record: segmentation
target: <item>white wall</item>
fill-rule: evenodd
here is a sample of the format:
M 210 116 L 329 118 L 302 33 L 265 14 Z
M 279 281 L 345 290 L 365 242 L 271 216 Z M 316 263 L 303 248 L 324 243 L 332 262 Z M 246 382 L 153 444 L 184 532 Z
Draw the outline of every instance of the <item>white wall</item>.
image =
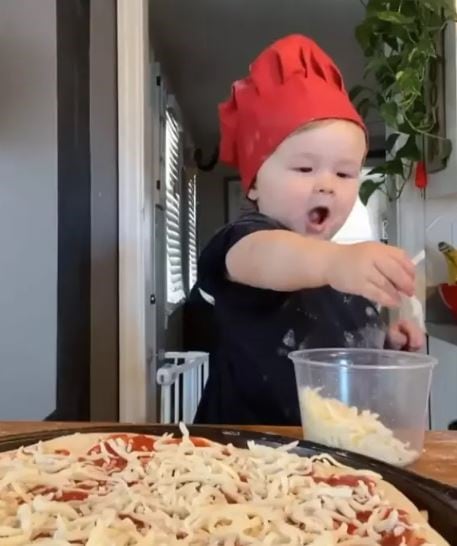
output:
M 457 420 L 457 350 L 456 346 L 441 340 L 432 337 L 430 340 L 430 353 L 437 358 L 439 363 L 434 372 L 431 399 L 431 423 L 432 429 L 441 430 L 447 429 L 450 423 Z
M 434 174 L 429 175 L 426 200 L 422 199 L 420 192 L 410 183 L 400 201 L 396 222 L 398 241 L 413 256 L 422 249 L 426 249 L 426 261 L 418 271 L 418 287 L 420 300 L 425 304 L 427 288 L 447 281 L 447 273 L 445 261 L 438 251 L 437 245 L 441 240 L 457 245 L 457 178 L 456 174 L 457 162 L 457 60 L 456 25 L 450 24 L 446 31 L 445 48 L 446 69 L 445 76 L 446 118 L 447 136 L 453 141 L 453 151 L 446 169 Z M 431 402 L 431 412 L 432 428 L 439 429 L 447 428 L 450 422 L 457 419 L 457 324 L 445 325 L 429 325 L 430 336 L 429 343 L 430 353 L 438 359 L 439 363 L 434 375 Z
M 41 419 L 53 410 L 55 402 L 56 349 L 57 233 L 57 135 L 56 28 L 55 0 L 40 0 L 38 8 L 36 0 L 1 0 L 0 5 L 0 301 L 0 419 Z
M 447 269 L 444 258 L 438 251 L 438 242 L 444 241 L 457 246 L 457 79 L 457 24 L 449 24 L 446 30 L 445 41 L 445 53 L 446 67 L 445 72 L 446 126 L 447 136 L 452 140 L 453 150 L 446 169 L 430 176 L 428 181 L 427 198 L 425 202 L 425 242 L 427 261 L 427 286 L 431 287 L 447 281 Z M 432 331 L 442 339 L 431 337 L 429 345 L 431 354 L 438 358 L 439 364 L 435 372 L 432 390 L 431 406 L 432 428 L 439 429 L 447 428 L 451 422 L 457 420 L 457 323 L 448 325 L 437 324 Z

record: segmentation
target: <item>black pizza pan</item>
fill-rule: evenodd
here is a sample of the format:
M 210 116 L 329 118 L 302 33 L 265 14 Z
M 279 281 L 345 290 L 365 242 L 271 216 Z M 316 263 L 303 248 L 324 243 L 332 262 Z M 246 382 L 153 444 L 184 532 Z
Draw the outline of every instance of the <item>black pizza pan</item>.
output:
M 457 488 L 420 476 L 412 472 L 394 467 L 379 461 L 343 450 L 329 448 L 309 441 L 299 441 L 292 451 L 298 455 L 308 457 L 326 452 L 342 464 L 358 469 L 366 469 L 380 474 L 413 502 L 421 510 L 427 511 L 430 525 L 438 532 L 453 546 L 457 546 Z M 0 438 L 0 452 L 11 450 L 38 442 L 77 432 L 87 433 L 98 432 L 127 432 L 141 434 L 160 435 L 168 432 L 180 437 L 179 427 L 163 425 L 117 425 L 97 425 L 74 428 L 40 431 L 28 434 L 10 435 Z M 189 430 L 191 435 L 201 437 L 224 444 L 230 443 L 238 447 L 246 447 L 248 440 L 273 447 L 289 444 L 294 440 L 281 436 L 237 430 L 233 429 L 198 426 L 190 426 Z

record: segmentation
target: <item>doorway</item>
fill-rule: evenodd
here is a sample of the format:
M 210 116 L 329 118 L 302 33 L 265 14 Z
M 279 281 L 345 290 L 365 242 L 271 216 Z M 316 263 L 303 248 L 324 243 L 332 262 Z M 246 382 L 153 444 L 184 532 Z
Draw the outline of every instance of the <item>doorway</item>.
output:
M 335 60 L 341 69 L 348 89 L 363 80 L 364 59 L 354 36 L 354 29 L 364 15 L 364 7 L 358 2 L 327 0 L 317 3 L 287 0 L 280 5 L 276 0 L 225 0 L 219 3 L 208 0 L 190 3 L 185 0 L 138 0 L 128 3 L 128 13 L 118 12 L 133 24 L 134 18 L 141 33 L 120 30 L 119 43 L 124 43 L 119 69 L 129 75 L 120 79 L 120 90 L 125 84 L 125 100 L 132 103 L 130 110 L 120 111 L 120 135 L 127 132 L 121 128 L 135 125 L 140 139 L 134 145 L 131 138 L 123 143 L 131 156 L 125 163 L 125 180 L 130 180 L 129 190 L 124 184 L 124 199 L 131 214 L 120 215 L 121 233 L 131 220 L 132 235 L 139 236 L 144 245 L 137 244 L 132 261 L 121 255 L 121 280 L 123 267 L 127 279 L 129 268 L 136 283 L 133 293 L 140 316 L 123 325 L 128 335 L 121 334 L 121 419 L 157 415 L 157 394 L 154 379 L 165 350 L 199 349 L 192 343 L 199 343 L 192 314 L 186 313 L 186 301 L 191 293 L 198 254 L 218 228 L 227 222 L 234 209 L 227 200 L 236 192 L 226 190 L 238 173 L 217 163 L 218 129 L 217 105 L 228 96 L 233 81 L 246 75 L 250 61 L 268 44 L 287 34 L 302 33 L 315 39 Z M 368 121 L 370 136 L 369 167 L 384 158 L 385 125 L 374 114 Z M 132 161 L 144 167 L 143 178 L 139 175 L 133 180 Z M 130 39 L 138 50 L 128 58 L 124 41 Z M 139 340 L 140 349 L 128 349 L 134 339 Z M 124 306 L 128 306 L 128 284 L 126 280 L 125 295 Z M 143 221 L 134 223 L 133 218 L 141 211 Z M 127 2 L 119 0 L 120 10 L 127 10 Z M 145 152 L 140 160 L 135 150 L 139 147 Z M 132 365 L 135 370 L 135 382 L 130 372 Z M 147 386 L 146 391 L 140 382 L 141 376 Z M 139 116 L 134 125 L 131 116 Z

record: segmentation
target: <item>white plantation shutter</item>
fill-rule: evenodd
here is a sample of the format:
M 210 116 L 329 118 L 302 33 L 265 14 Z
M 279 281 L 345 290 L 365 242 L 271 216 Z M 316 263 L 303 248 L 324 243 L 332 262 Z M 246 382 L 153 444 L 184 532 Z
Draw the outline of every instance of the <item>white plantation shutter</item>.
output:
M 189 178 L 187 188 L 188 210 L 188 224 L 187 228 L 188 232 L 188 283 L 189 290 L 193 287 L 197 279 L 197 198 L 196 191 L 197 193 L 196 175 L 194 175 Z
M 172 111 L 166 110 L 165 158 L 165 183 L 166 187 L 165 204 L 165 221 L 166 255 L 167 304 L 176 304 L 182 301 L 185 297 L 183 277 L 182 243 L 181 228 L 182 224 L 181 181 L 181 129 Z

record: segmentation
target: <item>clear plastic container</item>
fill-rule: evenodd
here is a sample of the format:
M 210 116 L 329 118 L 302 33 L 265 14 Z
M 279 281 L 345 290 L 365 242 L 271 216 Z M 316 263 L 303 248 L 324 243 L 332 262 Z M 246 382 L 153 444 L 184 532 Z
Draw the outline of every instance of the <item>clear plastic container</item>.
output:
M 417 459 L 422 451 L 433 368 L 438 361 L 428 355 L 403 352 L 365 349 L 316 349 L 292 352 L 289 356 L 294 363 L 304 432 L 306 439 L 322 444 L 363 454 L 399 466 L 405 466 Z

